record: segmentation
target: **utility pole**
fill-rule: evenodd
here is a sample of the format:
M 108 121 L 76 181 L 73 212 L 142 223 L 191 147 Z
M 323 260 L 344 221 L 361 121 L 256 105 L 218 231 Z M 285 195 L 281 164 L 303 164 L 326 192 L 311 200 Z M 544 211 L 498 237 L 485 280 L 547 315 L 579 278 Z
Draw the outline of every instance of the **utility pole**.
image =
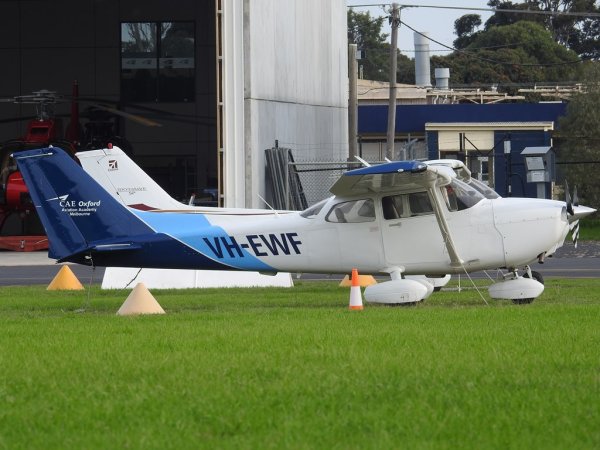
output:
M 397 3 L 393 3 L 390 20 L 391 30 L 390 64 L 389 81 L 389 102 L 388 115 L 387 140 L 386 157 L 391 160 L 394 159 L 395 123 L 396 117 L 396 83 L 397 61 L 397 46 L 398 30 L 400 23 L 400 8 Z
M 349 44 L 348 49 L 349 91 L 348 118 L 349 148 L 348 161 L 355 161 L 355 157 L 357 154 L 357 73 L 358 69 L 357 56 L 357 44 Z

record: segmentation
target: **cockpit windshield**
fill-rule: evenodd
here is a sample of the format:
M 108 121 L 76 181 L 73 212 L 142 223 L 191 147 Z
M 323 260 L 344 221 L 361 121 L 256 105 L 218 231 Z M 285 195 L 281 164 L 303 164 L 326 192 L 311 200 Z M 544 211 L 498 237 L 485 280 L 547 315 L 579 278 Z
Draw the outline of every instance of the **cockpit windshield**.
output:
M 500 198 L 500 195 L 487 185 L 481 181 L 471 178 L 468 184 L 475 189 L 481 193 L 485 198 L 490 199 L 495 199 Z
M 466 183 L 454 178 L 450 184 L 441 188 L 442 194 L 450 211 L 458 211 L 470 208 L 485 198 L 483 194 Z

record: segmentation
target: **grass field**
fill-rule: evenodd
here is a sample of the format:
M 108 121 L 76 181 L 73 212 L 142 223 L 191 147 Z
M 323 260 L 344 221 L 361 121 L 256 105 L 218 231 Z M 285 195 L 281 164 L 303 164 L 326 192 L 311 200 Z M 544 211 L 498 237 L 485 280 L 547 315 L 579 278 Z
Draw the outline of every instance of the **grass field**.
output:
M 87 302 L 84 292 L 46 292 L 42 287 L 0 288 L 0 449 L 37 448 L 284 448 L 363 449 L 414 448 L 585 449 L 600 448 L 600 279 L 547 281 L 545 293 L 531 305 L 517 306 L 505 301 L 486 304 L 472 291 L 438 293 L 417 307 L 366 306 L 364 311 L 347 311 L 348 291 L 330 283 L 304 282 L 291 289 L 152 291 L 168 314 L 164 316 L 118 317 L 114 314 L 128 293 L 122 291 L 102 292 L 95 288 L 85 312 L 75 312 Z
M 585 240 L 600 240 L 600 219 L 586 218 L 580 222 L 580 239 Z M 598 213 L 597 213 L 591 217 L 595 217 Z

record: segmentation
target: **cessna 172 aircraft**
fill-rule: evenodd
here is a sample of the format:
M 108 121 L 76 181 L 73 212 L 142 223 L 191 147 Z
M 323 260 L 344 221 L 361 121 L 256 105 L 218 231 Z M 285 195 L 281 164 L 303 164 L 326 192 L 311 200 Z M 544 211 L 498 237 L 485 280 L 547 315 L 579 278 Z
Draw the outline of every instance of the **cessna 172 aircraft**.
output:
M 187 205 L 174 199 L 166 192 L 118 147 L 114 146 L 107 148 L 77 153 L 77 157 L 85 171 L 116 199 L 129 207 L 157 212 L 174 211 L 198 212 L 207 214 L 222 213 L 227 211 L 221 208 L 202 207 Z M 435 166 L 451 177 L 457 177 L 479 192 L 487 199 L 496 199 L 501 197 L 487 185 L 472 177 L 470 172 L 462 161 L 456 160 L 444 159 L 425 161 L 425 164 Z M 428 290 L 428 295 L 446 285 L 451 275 L 442 276 L 404 275 L 402 277 L 420 281 Z M 584 206 L 578 205 L 575 199 L 568 216 L 575 246 L 577 245 L 576 234 L 573 230 L 580 218 L 594 211 Z M 545 256 L 551 256 L 563 243 L 562 239 L 543 254 L 538 256 L 538 261 L 542 263 Z M 524 270 L 525 276 L 531 276 L 543 284 L 543 278 L 539 272 L 533 271 L 527 266 Z M 269 211 L 255 209 L 255 213 L 269 214 Z M 364 166 L 371 166 L 367 161 L 357 157 Z M 546 200 L 561 206 L 567 204 Z M 240 210 L 235 208 L 232 212 L 240 214 Z
M 440 168 L 413 161 L 395 162 L 348 171 L 331 188 L 333 196 L 302 212 L 279 212 L 259 210 L 214 209 L 193 213 L 144 211 L 127 208 L 109 194 L 60 149 L 51 147 L 14 154 L 50 240 L 50 258 L 90 265 L 104 266 L 304 272 L 347 273 L 355 267 L 364 273 L 390 273 L 391 280 L 366 288 L 366 301 L 385 303 L 411 303 L 424 298 L 428 291 L 421 283 L 402 277 L 408 274 L 442 274 L 467 272 L 503 267 L 509 269 L 506 278 L 490 286 L 491 297 L 517 300 L 532 299 L 543 293 L 543 285 L 535 280 L 519 276 L 517 271 L 563 240 L 569 229 L 567 208 L 564 203 L 533 199 L 487 199 L 476 190 Z

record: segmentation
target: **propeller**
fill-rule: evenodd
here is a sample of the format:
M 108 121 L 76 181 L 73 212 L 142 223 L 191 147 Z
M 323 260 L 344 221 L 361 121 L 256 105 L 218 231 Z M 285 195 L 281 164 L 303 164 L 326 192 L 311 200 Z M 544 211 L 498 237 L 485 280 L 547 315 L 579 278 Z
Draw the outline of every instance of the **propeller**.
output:
M 577 186 L 574 187 L 573 196 L 571 197 L 568 186 L 567 180 L 565 180 L 565 198 L 567 211 L 569 215 L 574 216 L 575 214 L 573 206 L 579 206 L 579 203 L 577 191 Z M 571 234 L 572 241 L 576 249 L 577 247 L 579 236 L 579 218 L 570 223 L 569 227 Z
M 565 194 L 565 199 L 567 211 L 569 215 L 573 216 L 574 214 L 573 206 L 568 184 L 567 180 L 565 178 L 565 188 L 564 186 Z

